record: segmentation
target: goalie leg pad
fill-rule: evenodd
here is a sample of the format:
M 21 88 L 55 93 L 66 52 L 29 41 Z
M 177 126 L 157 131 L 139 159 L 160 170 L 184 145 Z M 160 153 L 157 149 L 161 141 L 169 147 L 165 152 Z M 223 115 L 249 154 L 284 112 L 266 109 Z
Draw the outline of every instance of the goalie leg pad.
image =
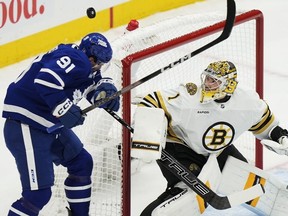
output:
M 207 185 L 213 190 L 217 190 L 218 187 L 221 181 L 221 178 L 222 174 L 219 167 L 216 154 L 210 154 L 208 159 L 204 166 L 203 166 L 201 171 L 198 177 L 201 181 Z
M 252 211 L 256 212 L 260 215 L 268 215 L 281 216 L 288 215 L 288 210 L 286 207 L 288 200 L 288 192 L 286 188 L 286 185 L 279 181 L 278 179 L 264 171 L 248 164 L 233 157 L 229 157 L 226 163 L 222 173 L 222 178 L 221 183 L 217 191 L 225 195 L 234 193 L 248 188 L 259 183 L 263 185 L 265 190 L 265 194 L 246 203 L 245 207 L 246 207 Z
M 173 188 L 166 191 L 162 194 L 154 201 L 146 207 L 140 216 L 176 216 L 174 215 L 181 216 L 200 216 L 201 214 L 199 210 L 198 201 L 196 197 L 196 195 L 192 190 L 187 188 L 184 184 L 180 183 L 177 186 Z
M 260 197 L 259 201 L 255 206 L 255 208 L 261 212 L 263 212 L 268 215 L 273 216 L 284 216 L 288 215 L 287 203 L 288 201 L 288 194 L 287 185 L 278 180 L 275 176 L 271 175 L 270 175 L 266 181 L 265 185 L 264 186 L 266 193 Z

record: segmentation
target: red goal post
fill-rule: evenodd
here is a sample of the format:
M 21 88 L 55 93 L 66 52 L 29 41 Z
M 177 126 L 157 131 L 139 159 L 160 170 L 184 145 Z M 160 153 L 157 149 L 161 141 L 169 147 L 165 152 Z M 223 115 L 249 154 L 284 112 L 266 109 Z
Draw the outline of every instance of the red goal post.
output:
M 141 78 L 140 76 L 136 80 L 132 80 L 133 64 L 136 64 L 160 53 L 166 52 L 175 48 L 201 39 L 202 38 L 217 34 L 222 31 L 225 23 L 225 21 L 221 21 L 209 26 L 196 30 L 192 32 L 164 42 L 151 47 L 146 48 L 142 50 L 129 55 L 121 60 L 123 69 L 123 87 L 127 86 Z M 233 40 L 233 37 L 240 37 L 244 35 L 234 35 L 235 28 L 239 28 L 249 22 L 253 22 L 254 29 L 252 38 L 253 37 L 254 42 L 254 59 L 253 57 L 254 64 L 253 68 L 254 78 L 254 86 L 252 85 L 256 90 L 262 99 L 263 97 L 263 21 L 264 23 L 263 14 L 258 10 L 252 10 L 244 13 L 239 13 L 236 17 L 234 28 L 230 37 L 226 41 Z M 127 182 L 128 184 L 123 186 L 124 190 L 122 195 L 128 199 L 125 200 L 130 200 L 130 149 L 129 144 L 131 139 L 129 130 L 124 129 L 123 134 L 123 182 Z M 131 99 L 133 102 L 133 91 L 123 94 L 123 119 L 127 122 L 131 122 L 133 114 L 133 107 L 131 107 Z M 262 145 L 256 139 L 253 155 L 254 159 L 252 159 L 256 166 L 263 169 L 263 152 Z M 130 209 L 130 203 L 123 203 L 123 215 L 129 215 Z M 238 69 L 239 75 L 242 71 L 239 68 L 237 60 L 233 61 Z M 202 70 L 208 65 L 209 61 L 206 61 L 206 65 L 202 65 Z M 156 90 L 159 86 L 151 84 L 154 88 L 151 90 Z M 189 60 L 197 62 L 196 58 Z M 223 60 L 216 55 L 216 59 Z M 229 60 L 229 55 L 224 58 Z M 192 51 L 194 50 L 188 50 L 187 54 Z M 246 64 L 244 61 L 239 64 Z M 177 73 L 181 73 L 181 71 L 177 71 Z M 154 72 L 151 69 L 150 73 Z M 223 44 L 227 43 L 225 40 Z M 234 47 L 230 48 L 234 50 Z M 208 50 L 204 52 L 210 52 Z M 162 68 L 160 67 L 156 69 Z

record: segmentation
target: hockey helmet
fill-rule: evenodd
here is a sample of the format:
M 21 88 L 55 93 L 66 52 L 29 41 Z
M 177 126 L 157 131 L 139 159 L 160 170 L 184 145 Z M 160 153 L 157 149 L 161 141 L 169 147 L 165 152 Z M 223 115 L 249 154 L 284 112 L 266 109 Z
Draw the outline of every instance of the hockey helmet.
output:
M 111 60 L 113 52 L 110 44 L 105 36 L 99 33 L 91 33 L 87 35 L 81 40 L 79 47 L 80 51 L 81 50 L 89 57 L 93 57 L 96 64 L 104 63 L 108 63 Z
M 203 103 L 207 103 L 213 100 L 221 99 L 227 95 L 230 96 L 233 94 L 236 88 L 238 83 L 237 78 L 237 71 L 235 66 L 232 62 L 228 61 L 217 61 L 219 62 L 214 62 L 208 65 L 208 67 L 202 72 L 201 77 L 201 95 L 200 102 Z M 209 79 L 216 84 L 216 88 L 214 85 L 214 88 L 209 88 L 209 86 L 207 86 L 207 79 Z

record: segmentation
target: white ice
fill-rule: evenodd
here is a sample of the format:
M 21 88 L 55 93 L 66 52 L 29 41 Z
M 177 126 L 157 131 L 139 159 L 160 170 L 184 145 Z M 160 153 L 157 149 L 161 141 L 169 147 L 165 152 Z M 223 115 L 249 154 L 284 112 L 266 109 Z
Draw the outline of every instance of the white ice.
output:
M 255 9 L 259 9 L 264 13 L 265 31 L 264 37 L 265 41 L 265 45 L 264 49 L 265 55 L 264 67 L 265 71 L 265 86 L 264 97 L 273 112 L 279 119 L 283 127 L 288 128 L 288 117 L 287 113 L 288 101 L 286 94 L 288 91 L 288 70 L 287 51 L 288 47 L 287 40 L 288 30 L 287 25 L 288 15 L 287 11 L 288 5 L 288 0 L 236 0 L 237 8 L 246 10 Z M 139 215 L 143 208 L 157 197 L 165 188 L 166 183 L 162 177 L 159 168 L 153 163 L 149 164 L 144 164 L 137 174 L 132 175 L 132 206 L 131 215 L 135 216 Z M 6 148 L 2 132 L 4 119 L 0 119 L 0 126 L 1 130 L 0 137 L 0 166 L 2 171 L 0 185 L 0 215 L 7 215 L 10 204 L 19 198 L 21 190 L 19 178 L 14 159 Z M 226 0 L 208 0 L 176 9 L 166 12 L 158 13 L 147 18 L 139 20 L 141 25 L 146 25 L 157 20 L 184 14 L 188 14 L 225 9 L 226 4 Z M 268 153 L 265 151 L 264 161 L 266 169 L 279 177 L 279 178 L 288 183 L 288 166 L 286 156 L 279 156 L 273 153 Z M 19 73 L 29 65 L 31 58 L 16 64 L 0 69 L 0 90 L 1 88 L 0 99 L 2 105 L 6 89 L 9 83 L 13 81 Z M 242 207 L 239 207 L 219 212 L 210 207 L 204 215 L 219 215 L 248 216 L 257 215 Z M 123 29 L 117 28 L 108 32 L 109 37 L 116 37 Z

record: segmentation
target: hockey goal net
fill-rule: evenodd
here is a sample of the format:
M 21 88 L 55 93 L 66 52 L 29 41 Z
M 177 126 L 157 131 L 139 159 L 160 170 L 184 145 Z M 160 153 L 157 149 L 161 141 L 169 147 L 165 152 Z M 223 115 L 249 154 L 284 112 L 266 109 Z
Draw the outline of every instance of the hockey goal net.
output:
M 225 14 L 210 13 L 208 14 L 198 14 L 181 16 L 155 23 L 120 36 L 115 40 L 111 42 L 114 52 L 112 61 L 102 75 L 113 77 L 118 89 L 122 88 L 175 61 L 218 37 L 224 26 Z M 239 82 L 257 90 L 260 96 L 263 97 L 263 20 L 262 13 L 256 10 L 245 12 L 237 12 L 235 25 L 229 38 L 187 61 L 140 85 L 121 97 L 121 109 L 117 114 L 130 124 L 135 107 L 133 103 L 135 96 L 141 96 L 150 91 L 171 87 L 181 82 L 189 82 L 200 83 L 200 74 L 210 62 L 221 60 L 228 60 L 234 62 L 238 70 Z M 120 124 L 102 109 L 96 109 L 88 113 L 84 126 L 74 128 L 76 132 L 82 140 L 86 148 L 92 155 L 94 159 L 94 167 L 92 179 L 93 186 L 90 216 L 130 216 L 130 132 Z M 66 170 L 60 167 L 56 167 L 55 185 L 53 189 L 53 196 L 47 207 L 42 211 L 42 215 L 68 215 L 65 209 L 66 204 L 63 182 L 67 175 Z M 262 149 L 251 134 L 247 133 L 237 140 L 236 144 L 249 161 L 262 168 Z

